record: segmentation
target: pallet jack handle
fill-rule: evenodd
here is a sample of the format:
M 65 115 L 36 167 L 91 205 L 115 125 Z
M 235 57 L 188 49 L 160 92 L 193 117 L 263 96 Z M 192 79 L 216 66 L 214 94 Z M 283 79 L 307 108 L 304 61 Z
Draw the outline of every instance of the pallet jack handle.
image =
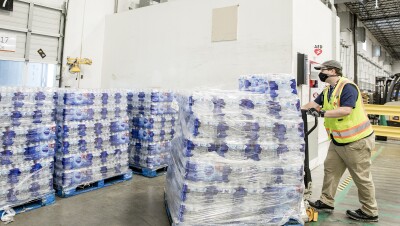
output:
M 317 128 L 318 124 L 318 117 L 314 117 L 315 122 L 312 128 L 308 130 L 307 110 L 303 110 L 303 108 L 301 111 L 304 124 L 304 130 L 305 134 L 304 138 L 305 142 L 305 152 L 304 169 L 305 173 L 304 178 L 304 182 L 306 191 L 311 192 L 311 186 L 312 180 L 310 168 L 309 163 L 309 153 L 308 136 Z
M 310 206 L 309 205 L 307 200 L 311 197 L 312 189 L 312 180 L 310 168 L 309 163 L 309 153 L 308 136 L 317 128 L 318 124 L 318 117 L 314 117 L 314 122 L 315 122 L 311 129 L 308 129 L 308 123 L 307 110 L 301 110 L 303 122 L 304 122 L 304 130 L 305 134 L 304 138 L 305 142 L 305 149 L 304 170 L 304 185 L 305 183 L 304 199 L 305 213 L 306 217 L 304 218 L 306 222 L 314 222 L 318 220 L 318 213 L 315 209 Z
M 313 127 L 306 132 L 305 135 L 305 136 L 309 137 L 307 136 L 316 129 L 318 125 L 318 117 L 314 117 L 314 122 L 315 122 Z

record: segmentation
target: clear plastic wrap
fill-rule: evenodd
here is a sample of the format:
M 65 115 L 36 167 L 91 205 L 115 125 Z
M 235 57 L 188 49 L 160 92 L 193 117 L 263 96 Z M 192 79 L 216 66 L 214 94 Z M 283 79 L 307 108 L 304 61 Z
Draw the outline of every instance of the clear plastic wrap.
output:
M 144 141 L 151 142 L 155 142 L 171 140 L 173 137 L 175 132 L 173 128 L 169 127 L 171 128 L 164 128 L 167 130 L 161 129 L 153 129 L 137 128 L 133 128 L 132 131 L 132 138 L 134 139 L 138 139 Z
M 0 204 L 1 208 L 8 206 L 13 206 L 25 203 L 30 201 L 44 196 L 50 194 L 54 192 L 53 187 L 53 178 L 47 178 L 31 180 L 24 181 L 24 183 L 17 186 L 11 188 L 4 186 L 0 185 Z
M 55 109 L 50 107 L 47 105 L 39 108 L 35 107 L 15 109 L 12 107 L 3 107 L 0 113 L 0 127 L 29 125 L 46 123 L 47 124 L 54 122 L 55 113 Z
M 0 151 L 0 210 L 10 207 L 17 206 L 42 197 L 49 194 L 54 193 L 53 185 L 54 160 L 56 131 L 55 120 L 55 104 L 57 100 L 55 89 L 43 88 L 13 87 L 0 87 L 0 140 L 1 144 Z
M 175 107 L 173 102 L 158 102 L 154 103 L 142 102 L 130 102 L 130 104 L 128 104 L 128 110 L 132 112 L 132 114 L 138 115 L 136 114 L 148 115 L 146 114 L 154 115 L 175 114 L 177 114 L 178 111 Z
M 166 187 L 166 197 L 173 220 L 175 225 L 283 225 L 291 219 L 296 219 L 301 223 L 300 210 L 303 193 L 304 141 L 303 124 L 298 103 L 298 97 L 294 94 L 291 86 L 283 85 L 291 83 L 291 77 L 285 75 L 283 79 L 290 80 L 273 82 L 274 76 L 263 77 L 267 84 L 265 90 L 271 89 L 270 84 L 281 84 L 278 92 L 288 94 L 279 96 L 265 92 L 250 92 L 211 90 L 177 94 L 180 111 L 176 135 L 172 142 L 171 157 L 171 163 L 168 169 Z
M 56 167 L 62 169 L 66 170 L 83 168 L 87 168 L 93 166 L 97 166 L 106 164 L 114 161 L 121 162 L 128 160 L 128 152 L 122 152 L 121 149 L 123 150 L 128 148 L 127 144 L 126 146 L 122 146 L 118 149 L 112 150 L 111 148 L 107 150 L 98 150 L 91 152 L 83 152 L 72 154 L 66 154 L 66 155 L 59 153 L 55 156 L 56 160 Z
M 55 183 L 58 189 L 62 189 L 66 190 L 97 181 L 129 172 L 128 162 L 129 132 L 129 119 L 127 113 L 127 93 L 123 90 L 107 90 L 61 89 L 57 92 L 59 97 L 57 108 L 57 150 L 55 156 Z
M 152 90 L 132 90 L 134 91 L 129 91 L 128 94 L 127 98 L 128 102 L 145 102 L 149 103 L 166 102 L 173 102 L 174 100 L 174 93 L 170 91 Z
M 11 108 L 15 110 L 32 108 L 39 107 L 38 110 L 41 107 L 50 106 L 54 106 L 54 102 L 57 100 L 56 89 L 50 88 L 45 88 L 11 87 L 0 87 L 0 108 Z
M 142 166 L 146 166 L 146 168 L 154 169 L 159 167 L 162 166 L 167 166 L 170 160 L 170 153 L 168 152 L 164 152 L 155 155 L 141 154 L 142 153 L 136 154 L 136 153 L 131 156 L 131 161 L 133 161 L 135 165 Z
M 70 170 L 56 170 L 55 177 L 55 182 L 59 187 L 66 188 L 74 188 L 88 184 L 97 181 L 112 177 L 117 175 L 121 175 L 127 173 L 129 169 L 128 163 L 125 159 L 124 161 L 115 161 L 108 164 L 104 164 L 100 166 L 95 166 L 89 167 Z
M 39 161 L 45 158 L 52 158 L 55 153 L 55 141 L 53 140 L 49 142 L 40 142 L 33 145 L 22 145 L 4 146 L 0 148 L 0 166 L 11 165 L 18 165 L 23 164 L 27 161 Z
M 128 115 L 130 116 L 131 134 L 133 141 L 130 146 L 130 165 L 142 168 L 156 169 L 162 167 L 167 166 L 170 158 L 170 141 L 174 138 L 175 132 L 175 126 L 177 118 L 178 108 L 175 98 L 174 93 L 170 91 L 150 90 L 142 91 L 136 90 L 128 92 Z
M 297 84 L 295 79 L 292 75 L 288 74 L 276 73 L 276 74 L 273 73 L 269 74 L 257 74 L 242 76 L 239 79 L 239 90 L 244 91 L 258 93 L 263 93 L 268 94 L 271 98 L 282 97 L 289 98 L 295 96 L 292 94 L 297 94 Z
M 171 115 L 153 116 L 144 117 L 143 115 L 137 115 L 139 116 L 132 117 L 132 124 L 131 122 L 132 127 L 142 128 L 151 129 L 160 129 L 166 127 L 174 127 L 177 119 L 175 115 Z

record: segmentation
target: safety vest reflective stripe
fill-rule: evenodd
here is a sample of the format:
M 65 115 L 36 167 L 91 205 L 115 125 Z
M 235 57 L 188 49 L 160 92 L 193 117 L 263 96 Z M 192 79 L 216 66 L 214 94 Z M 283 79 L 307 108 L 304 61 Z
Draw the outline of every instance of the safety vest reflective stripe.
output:
M 340 92 L 343 88 L 345 85 L 349 83 L 348 81 L 345 81 L 341 82 L 341 83 L 337 90 L 339 90 L 336 92 Z M 337 97 L 338 101 L 337 103 L 337 107 L 340 107 L 340 93 L 338 93 Z
M 332 93 L 332 97 L 331 98 L 334 96 L 336 96 L 336 98 L 339 98 L 340 97 L 340 93 L 345 84 L 349 83 L 347 82 L 349 81 L 340 81 L 339 86 L 336 87 L 334 91 L 334 93 Z
M 357 135 L 358 134 L 365 131 L 367 129 L 371 127 L 370 122 L 371 121 L 367 120 L 362 123 L 354 127 L 344 130 L 338 131 L 340 130 L 332 130 L 332 134 L 334 138 L 345 138 Z

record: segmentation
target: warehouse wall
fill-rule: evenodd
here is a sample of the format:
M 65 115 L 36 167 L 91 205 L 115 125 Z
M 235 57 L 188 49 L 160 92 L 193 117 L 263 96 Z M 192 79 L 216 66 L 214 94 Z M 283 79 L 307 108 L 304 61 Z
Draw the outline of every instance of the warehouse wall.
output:
M 383 60 L 381 60 L 377 57 L 372 57 L 372 45 L 379 45 L 379 43 L 369 30 L 366 30 L 367 47 L 367 51 L 363 49 L 363 43 L 358 41 L 357 46 L 357 52 L 362 54 L 366 56 L 370 59 L 377 64 L 378 64 L 384 69 L 388 71 L 391 71 L 391 66 L 389 65 L 383 65 Z M 348 53 L 350 58 L 349 65 L 347 68 L 345 61 L 344 64 L 344 71 L 343 71 L 346 76 L 351 79 L 354 79 L 354 47 L 352 39 L 352 32 L 348 31 L 344 32 L 340 32 L 340 38 L 344 44 L 349 45 L 349 51 Z M 339 7 L 338 12 L 350 11 L 347 8 L 344 4 L 339 4 Z M 365 26 L 361 23 L 363 22 L 358 21 L 358 27 L 362 27 Z M 344 49 L 342 53 L 342 57 L 344 57 Z M 384 48 L 381 49 L 384 50 Z
M 235 89 L 237 85 L 237 76 L 241 74 L 271 72 L 297 73 L 297 52 L 305 53 L 309 55 L 310 60 L 321 62 L 330 59 L 338 59 L 339 32 L 338 34 L 339 21 L 333 12 L 319 0 L 277 1 L 234 1 L 239 7 L 238 41 L 211 43 L 211 12 L 213 8 L 232 5 L 228 0 L 220 3 L 213 1 L 204 1 L 200 3 L 188 0 L 165 3 L 154 6 L 137 9 L 122 14 L 109 16 L 106 23 L 105 54 L 105 60 L 102 83 L 102 87 L 129 87 L 136 88 L 155 87 L 181 89 L 186 89 L 199 86 L 206 86 Z M 325 131 L 321 125 L 319 131 L 313 134 L 310 140 L 311 157 L 313 161 L 311 167 L 315 167 L 323 161 L 329 143 Z M 323 54 L 318 56 L 314 52 L 315 45 L 323 45 Z M 303 103 L 309 100 L 308 86 L 304 86 L 305 96 Z
M 42 4 L 44 5 L 53 7 L 58 8 L 62 8 L 64 4 L 67 1 L 65 0 L 30 0 L 33 2 L 38 4 Z
M 66 33 L 63 58 L 63 67 L 62 71 L 63 81 L 63 86 L 69 87 L 92 88 L 100 88 L 101 84 L 101 76 L 103 61 L 103 52 L 105 25 L 105 16 L 114 13 L 114 0 L 69 0 L 66 27 Z M 89 58 L 93 60 L 93 64 L 89 66 L 87 65 L 81 65 L 81 74 L 70 74 L 66 65 L 66 57 L 74 57 Z
M 133 9 L 139 8 L 139 6 L 140 0 L 118 0 L 118 13 L 123 12 L 130 10 L 135 10 Z M 164 3 L 174 1 L 178 1 L 176 0 L 161 0 L 161 3 Z M 151 4 L 152 4 L 151 6 L 155 5 L 156 4 L 161 4 L 155 1 L 152 1 Z
M 362 56 L 358 56 L 358 71 L 357 76 L 358 74 L 358 79 L 357 83 L 360 89 L 365 91 L 366 90 L 374 91 L 376 82 L 376 76 L 386 76 L 386 73 L 384 73 L 384 70 L 388 71 L 392 70 L 390 64 L 385 64 L 383 58 L 379 57 L 373 57 L 373 45 L 379 45 L 379 43 L 371 33 L 366 28 L 366 38 L 365 42 L 357 42 L 358 53 Z M 359 27 L 363 27 L 363 23 L 359 23 Z M 382 56 L 382 54 L 386 55 L 386 52 L 380 52 Z M 385 49 L 381 48 L 382 51 Z
M 392 67 L 392 70 L 394 74 L 399 73 L 400 73 L 400 61 L 398 61 L 394 63 Z
M 330 9 L 319 0 L 295 0 L 293 4 L 293 59 L 297 59 L 297 52 L 307 54 L 310 61 L 321 63 L 327 60 L 334 59 L 338 59 L 339 35 L 339 20 L 335 12 Z M 328 149 L 329 143 L 323 124 L 323 119 L 319 119 L 319 128 L 309 136 L 309 146 L 310 168 L 314 168 L 323 163 Z M 300 92 L 300 96 L 303 104 L 313 100 L 314 98 L 310 97 L 310 89 L 309 85 L 303 85 L 298 88 Z M 314 51 L 314 47 L 317 45 L 322 46 L 322 53 L 318 56 Z M 309 121 L 308 125 L 310 129 L 314 124 L 314 120 L 310 116 L 308 120 Z M 297 62 L 294 60 L 293 73 L 296 74 L 297 70 Z
M 375 45 L 380 45 L 379 41 L 376 39 L 368 29 L 366 29 L 366 44 L 367 50 L 364 50 L 363 48 L 363 44 L 362 42 L 358 42 L 358 52 L 365 55 L 376 63 L 380 65 L 384 68 L 384 70 L 390 71 L 392 70 L 391 65 L 384 65 L 384 61 L 380 59 L 378 58 L 380 57 L 373 57 L 372 50 L 373 52 L 372 46 Z M 387 53 L 386 49 L 382 47 L 381 48 L 381 52 L 382 50 L 386 53 Z M 360 21 L 359 26 L 360 27 L 364 27 L 364 26 Z
M 336 17 L 334 13 L 319 0 L 297 0 L 293 2 L 294 13 L 293 18 L 293 28 L 294 33 L 293 37 L 294 55 L 299 52 L 307 54 L 310 60 L 322 63 L 327 60 L 336 59 L 336 53 L 335 49 L 337 45 L 336 40 Z M 314 52 L 315 45 L 321 45 L 323 50 L 322 54 L 318 55 Z
M 118 0 L 118 12 L 123 12 L 128 11 L 130 7 L 134 7 L 135 5 L 139 3 L 139 0 Z
M 258 0 L 223 0 L 219 1 L 209 0 L 198 1 L 190 0 L 182 0 L 160 4 L 110 16 L 106 20 L 106 28 L 104 52 L 104 63 L 102 79 L 102 87 L 120 87 L 139 88 L 154 87 L 178 89 L 189 89 L 194 87 L 205 86 L 232 89 L 237 89 L 237 77 L 242 74 L 270 72 L 278 72 L 291 73 L 292 67 L 291 57 L 292 53 L 292 0 L 276 0 L 272 1 Z M 211 42 L 212 9 L 238 4 L 238 41 L 220 42 Z

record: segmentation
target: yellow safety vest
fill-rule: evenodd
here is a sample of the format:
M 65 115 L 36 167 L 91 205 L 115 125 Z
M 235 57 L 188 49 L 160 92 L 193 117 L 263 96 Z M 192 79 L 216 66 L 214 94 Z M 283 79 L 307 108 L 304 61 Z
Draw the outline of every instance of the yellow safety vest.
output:
M 331 133 L 335 141 L 339 143 L 351 143 L 366 137 L 371 134 L 373 130 L 367 115 L 365 111 L 360 91 L 356 85 L 351 81 L 345 78 L 340 78 L 335 88 L 332 93 L 330 100 L 328 102 L 328 95 L 329 87 L 326 87 L 323 92 L 323 111 L 332 110 L 340 107 L 340 97 L 343 90 L 344 85 L 349 83 L 354 85 L 358 91 L 358 98 L 355 107 L 349 115 L 339 118 L 325 118 L 324 124 L 329 138 L 331 138 Z

